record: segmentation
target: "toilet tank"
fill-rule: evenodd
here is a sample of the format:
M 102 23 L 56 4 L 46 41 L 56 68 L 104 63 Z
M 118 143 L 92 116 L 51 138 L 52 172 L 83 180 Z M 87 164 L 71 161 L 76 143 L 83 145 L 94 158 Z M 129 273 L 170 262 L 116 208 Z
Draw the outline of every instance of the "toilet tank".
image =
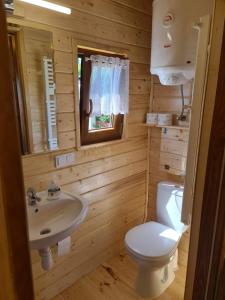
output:
M 180 233 L 182 233 L 185 231 L 186 227 L 181 221 L 181 216 L 183 197 L 183 187 L 178 184 L 171 182 L 160 182 L 159 184 L 158 182 L 157 197 L 157 220 L 158 222 L 171 228 Z
M 181 85 L 194 78 L 195 72 L 197 45 L 198 37 L 198 30 L 194 29 L 194 25 L 200 22 L 201 17 L 212 13 L 213 4 L 213 0 L 153 0 L 153 7 L 152 30 L 151 63 L 151 73 L 159 76 L 161 84 L 168 85 Z

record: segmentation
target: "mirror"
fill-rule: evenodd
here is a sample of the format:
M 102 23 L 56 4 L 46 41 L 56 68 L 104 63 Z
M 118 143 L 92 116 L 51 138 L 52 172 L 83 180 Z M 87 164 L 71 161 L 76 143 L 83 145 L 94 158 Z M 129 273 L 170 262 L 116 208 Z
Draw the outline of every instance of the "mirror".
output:
M 52 41 L 53 40 L 52 33 L 42 30 L 24 27 L 15 30 L 15 27 L 9 27 L 9 44 L 11 56 L 15 104 L 17 113 L 21 145 L 21 151 L 23 155 L 28 154 L 41 152 L 58 149 L 57 129 L 56 110 L 55 80 L 54 75 Z

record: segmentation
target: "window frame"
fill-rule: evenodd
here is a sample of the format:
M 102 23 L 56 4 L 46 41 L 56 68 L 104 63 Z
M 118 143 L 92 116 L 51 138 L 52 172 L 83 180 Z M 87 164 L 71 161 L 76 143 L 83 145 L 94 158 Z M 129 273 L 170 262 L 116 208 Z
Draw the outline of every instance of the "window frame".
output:
M 89 117 L 90 107 L 89 90 L 90 86 L 91 66 L 91 61 L 85 61 L 85 57 L 90 57 L 90 55 L 102 55 L 112 57 L 118 57 L 122 59 L 127 59 L 126 55 L 108 53 L 100 50 L 99 51 L 86 49 L 87 48 L 78 47 L 77 54 L 77 61 L 79 57 L 82 58 L 81 78 L 81 82 L 79 99 L 80 125 L 80 140 L 81 146 L 84 146 L 96 144 L 113 141 L 120 140 L 123 138 L 125 121 L 125 116 L 121 114 L 114 116 L 113 120 L 114 124 L 113 128 L 109 128 L 105 129 L 89 131 Z M 78 63 L 77 66 L 78 69 Z

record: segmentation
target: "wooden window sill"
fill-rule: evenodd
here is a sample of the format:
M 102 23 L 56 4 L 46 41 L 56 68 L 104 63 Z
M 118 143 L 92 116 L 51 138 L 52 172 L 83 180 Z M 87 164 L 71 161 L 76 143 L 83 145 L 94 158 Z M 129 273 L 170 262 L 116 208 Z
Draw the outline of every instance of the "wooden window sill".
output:
M 103 146 L 108 146 L 121 143 L 125 142 L 129 139 L 125 137 L 121 137 L 123 138 L 111 141 L 102 142 L 88 145 L 83 145 L 82 147 L 82 145 L 76 148 L 78 149 L 75 150 L 79 151 L 91 149 L 96 148 L 105 147 Z

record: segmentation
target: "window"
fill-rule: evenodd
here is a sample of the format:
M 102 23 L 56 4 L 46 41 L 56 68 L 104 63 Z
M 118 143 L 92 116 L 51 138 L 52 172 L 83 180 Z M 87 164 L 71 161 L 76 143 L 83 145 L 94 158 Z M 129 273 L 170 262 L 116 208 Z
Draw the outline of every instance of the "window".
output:
M 13 82 L 13 87 L 14 101 L 16 110 L 16 114 L 18 122 L 18 126 L 20 138 L 21 150 L 21 154 L 28 154 L 29 152 L 28 134 L 27 132 L 26 119 L 25 110 L 24 99 L 22 89 L 20 72 L 19 65 L 18 53 L 17 34 L 15 33 L 8 33 L 9 52 L 10 56 L 11 66 L 11 71 Z
M 86 145 L 96 143 L 121 139 L 123 131 L 124 118 L 124 114 L 127 113 L 127 109 L 124 109 L 113 108 L 112 101 L 115 101 L 115 96 L 109 91 L 111 83 L 113 82 L 116 72 L 112 68 L 112 62 L 108 62 L 108 60 L 115 61 L 120 64 L 124 64 L 127 68 L 126 75 L 120 70 L 124 69 L 120 67 L 119 79 L 117 77 L 115 85 L 121 93 L 127 92 L 121 98 L 128 103 L 128 82 L 129 62 L 125 58 L 125 57 L 91 51 L 84 49 L 78 49 L 78 87 L 80 106 L 81 144 Z M 122 77 L 126 77 L 127 83 L 125 86 L 120 80 Z M 93 62 L 96 59 L 101 61 L 96 68 Z M 115 90 L 115 87 L 111 87 L 111 89 Z M 92 77 L 97 76 L 97 79 Z

